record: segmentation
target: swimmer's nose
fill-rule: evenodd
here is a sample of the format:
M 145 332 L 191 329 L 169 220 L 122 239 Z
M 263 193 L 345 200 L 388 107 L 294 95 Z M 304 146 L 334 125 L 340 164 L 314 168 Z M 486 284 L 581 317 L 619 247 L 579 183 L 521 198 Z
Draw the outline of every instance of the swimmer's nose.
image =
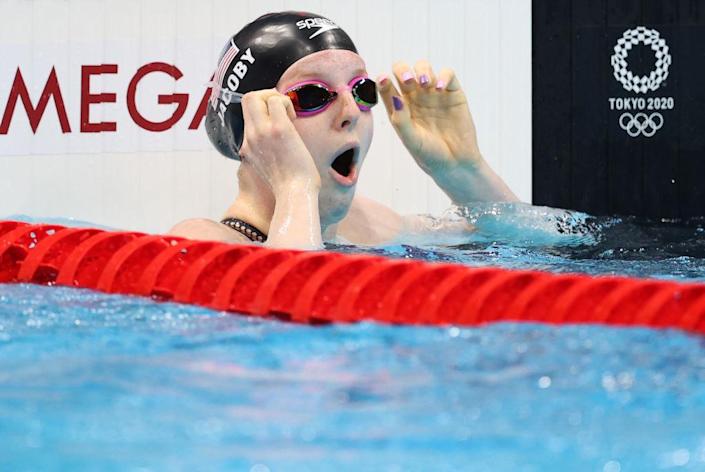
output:
M 340 110 L 336 121 L 339 128 L 342 129 L 355 126 L 360 116 L 361 112 L 354 98 L 351 93 L 340 93 L 338 99 Z

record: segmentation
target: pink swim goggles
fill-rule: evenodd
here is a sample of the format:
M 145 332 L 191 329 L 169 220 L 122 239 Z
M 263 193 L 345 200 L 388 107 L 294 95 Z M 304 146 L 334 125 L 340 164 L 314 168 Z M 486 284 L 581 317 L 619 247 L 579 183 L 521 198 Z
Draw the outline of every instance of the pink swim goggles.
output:
M 295 110 L 299 116 L 309 116 L 323 111 L 337 98 L 338 92 L 330 90 L 325 83 L 318 81 L 307 81 L 296 85 L 284 92 L 292 101 Z M 357 77 L 348 83 L 348 89 L 352 94 L 360 110 L 367 111 L 377 104 L 377 94 L 376 83 L 367 77 Z

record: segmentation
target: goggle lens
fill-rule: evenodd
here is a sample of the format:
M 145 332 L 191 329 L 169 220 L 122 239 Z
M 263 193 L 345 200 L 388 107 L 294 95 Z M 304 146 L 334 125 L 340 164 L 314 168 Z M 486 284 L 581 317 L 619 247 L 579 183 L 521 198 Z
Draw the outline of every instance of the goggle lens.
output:
M 292 100 L 295 110 L 307 112 L 315 111 L 323 107 L 333 100 L 337 94 L 329 91 L 322 85 L 316 84 L 307 84 L 286 93 Z
M 352 90 L 353 95 L 358 103 L 369 108 L 377 104 L 378 99 L 377 96 L 376 83 L 369 79 L 362 79 L 354 84 Z
M 316 112 L 324 108 L 338 96 L 337 92 L 328 90 L 323 84 L 313 83 L 302 85 L 286 92 L 286 94 L 291 99 L 296 111 L 302 113 L 311 113 Z M 355 100 L 362 109 L 366 110 L 377 104 L 377 95 L 375 82 L 367 78 L 363 78 L 355 82 L 351 87 L 351 91 Z

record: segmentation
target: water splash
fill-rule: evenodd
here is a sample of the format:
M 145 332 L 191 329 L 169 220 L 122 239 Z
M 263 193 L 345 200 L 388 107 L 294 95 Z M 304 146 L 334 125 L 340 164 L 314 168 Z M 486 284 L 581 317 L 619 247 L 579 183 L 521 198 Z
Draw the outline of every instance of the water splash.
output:
M 599 220 L 585 213 L 521 203 L 489 203 L 466 207 L 455 206 L 446 211 L 443 218 L 462 217 L 477 230 L 472 236 L 472 241 L 490 241 L 511 243 L 518 246 L 533 246 L 552 245 L 571 246 L 595 244 L 601 240 L 603 231 L 611 226 L 620 222 L 618 218 L 612 218 Z

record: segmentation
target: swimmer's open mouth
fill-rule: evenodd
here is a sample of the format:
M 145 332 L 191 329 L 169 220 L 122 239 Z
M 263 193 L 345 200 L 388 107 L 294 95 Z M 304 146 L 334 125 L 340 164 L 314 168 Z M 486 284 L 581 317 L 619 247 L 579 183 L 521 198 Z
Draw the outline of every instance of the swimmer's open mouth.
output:
M 345 177 L 349 177 L 353 173 L 355 161 L 355 148 L 352 148 L 345 151 L 337 157 L 335 159 L 332 163 L 331 166 L 335 172 Z

